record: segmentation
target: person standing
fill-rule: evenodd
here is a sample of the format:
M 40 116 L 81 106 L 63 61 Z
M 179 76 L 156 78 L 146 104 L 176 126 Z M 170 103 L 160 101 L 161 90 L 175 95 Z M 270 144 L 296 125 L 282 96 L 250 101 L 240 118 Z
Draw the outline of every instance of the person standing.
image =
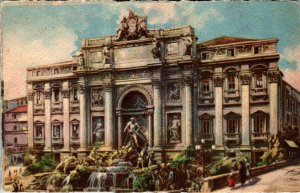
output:
M 250 182 L 251 176 L 251 166 L 249 162 L 248 163 L 248 159 L 245 159 L 246 174 L 246 179 L 249 183 Z
M 242 161 L 240 161 L 239 164 L 239 175 L 241 186 L 241 187 L 245 187 L 244 186 L 246 179 L 246 170 L 245 163 Z
M 230 189 L 233 190 L 235 186 L 235 181 L 233 175 L 233 173 L 230 173 L 227 180 L 228 182 L 228 187 L 232 188 Z

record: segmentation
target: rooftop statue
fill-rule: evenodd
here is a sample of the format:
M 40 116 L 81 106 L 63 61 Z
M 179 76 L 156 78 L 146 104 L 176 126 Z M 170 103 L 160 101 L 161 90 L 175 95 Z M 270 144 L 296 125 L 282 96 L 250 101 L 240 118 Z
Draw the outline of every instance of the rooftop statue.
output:
M 145 16 L 139 16 L 137 15 L 132 11 L 130 9 L 128 17 L 123 17 L 119 25 L 117 32 L 117 38 L 119 41 L 124 40 L 131 40 L 147 37 L 148 33 L 147 24 L 147 17 Z

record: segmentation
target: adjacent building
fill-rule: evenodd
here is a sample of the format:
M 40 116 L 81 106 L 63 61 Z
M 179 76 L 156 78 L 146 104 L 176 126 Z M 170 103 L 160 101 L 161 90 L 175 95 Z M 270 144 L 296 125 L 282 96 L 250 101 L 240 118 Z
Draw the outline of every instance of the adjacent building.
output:
M 278 39 L 249 39 L 223 36 L 206 42 L 198 43 L 192 26 L 168 29 L 147 30 L 146 17 L 141 17 L 131 12 L 121 21 L 117 34 L 94 39 L 83 39 L 79 53 L 72 60 L 55 64 L 39 66 L 27 69 L 28 117 L 28 145 L 41 152 L 53 152 L 62 158 L 71 154 L 83 156 L 95 146 L 100 147 L 100 151 L 114 150 L 121 147 L 125 139 L 124 127 L 131 117 L 135 118 L 146 136 L 150 146 L 159 158 L 164 159 L 174 152 L 182 151 L 189 145 L 197 145 L 204 139 L 207 147 L 214 145 L 216 154 L 247 154 L 255 160 L 269 147 L 268 140 L 270 136 L 291 128 L 299 135 L 299 111 L 300 106 L 299 93 L 284 81 L 278 65 L 279 55 L 277 48 Z
M 22 105 L 5 112 L 4 115 L 4 139 L 5 153 L 9 160 L 9 164 L 12 165 L 19 163 L 21 163 L 24 157 L 25 152 L 28 147 L 27 132 L 27 105 Z

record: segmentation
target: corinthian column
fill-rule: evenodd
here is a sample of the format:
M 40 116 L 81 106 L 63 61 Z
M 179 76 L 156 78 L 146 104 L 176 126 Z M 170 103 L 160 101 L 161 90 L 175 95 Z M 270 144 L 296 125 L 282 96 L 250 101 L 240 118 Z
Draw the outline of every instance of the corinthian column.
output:
M 241 145 L 247 147 L 251 146 L 250 145 L 250 122 L 249 118 L 250 114 L 250 105 L 249 107 L 250 102 L 249 98 L 250 98 L 249 90 L 250 76 L 247 72 L 246 74 L 241 74 L 240 79 L 241 77 L 242 91 L 241 95 L 242 97 L 241 105 L 242 115 L 242 132 L 241 130 L 242 137 L 242 141 Z
M 118 148 L 121 148 L 123 145 L 123 139 L 122 141 L 123 137 L 122 139 L 123 134 L 122 119 L 122 114 L 121 109 L 117 109 L 118 125 Z
M 27 89 L 27 115 L 28 133 L 28 146 L 29 148 L 33 148 L 34 141 L 34 137 L 32 136 L 34 135 L 33 128 L 34 130 L 33 125 L 33 93 L 32 84 L 28 84 Z
M 223 86 L 223 79 L 221 76 L 218 76 L 214 77 L 215 98 L 215 119 L 216 123 L 215 134 L 215 143 L 216 147 L 223 147 Z
M 87 85 L 83 84 L 82 84 L 80 85 L 79 86 L 79 93 L 80 111 L 80 146 L 79 151 L 85 151 L 87 147 L 87 133 L 86 118 L 87 120 L 86 113 L 86 93 Z
M 157 146 L 155 147 L 162 145 L 162 117 L 162 110 L 161 93 L 161 85 L 160 81 L 155 80 L 154 83 L 153 104 L 154 102 L 154 146 Z
M 52 135 L 51 128 L 51 90 L 50 85 L 49 83 L 45 83 L 44 89 L 45 107 L 45 144 L 44 151 L 51 151 L 51 139 Z
M 268 73 L 269 81 L 269 87 L 270 93 L 269 91 L 270 105 L 270 134 L 277 134 L 278 130 L 278 86 L 279 72 L 277 71 L 271 71 Z
M 105 103 L 104 108 L 105 106 L 105 124 L 104 122 L 105 128 L 105 147 L 111 149 L 109 148 L 113 148 L 114 142 L 114 137 L 113 116 L 113 103 L 112 88 L 112 84 L 110 83 L 105 83 L 105 89 L 104 93 L 105 97 L 104 99 Z
M 70 118 L 69 105 L 70 107 L 69 100 L 70 93 L 69 90 L 69 83 L 70 82 L 67 81 L 63 82 L 63 88 L 62 92 L 63 96 L 63 132 L 64 136 L 63 140 L 64 144 L 63 150 L 66 151 L 70 151 Z
M 185 120 L 186 138 L 186 145 L 192 145 L 193 143 L 193 121 L 192 116 L 193 118 L 193 114 L 192 93 L 192 79 L 188 78 L 190 79 L 185 79 L 184 82 L 185 88 L 184 86 L 185 94 Z

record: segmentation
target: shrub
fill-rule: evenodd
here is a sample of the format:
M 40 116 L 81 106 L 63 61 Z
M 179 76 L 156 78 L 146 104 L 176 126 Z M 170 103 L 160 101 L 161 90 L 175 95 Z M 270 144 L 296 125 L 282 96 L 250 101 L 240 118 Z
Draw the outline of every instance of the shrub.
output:
M 141 190 L 145 190 L 147 185 L 148 185 L 148 184 L 147 180 L 148 181 L 146 176 L 137 176 L 133 183 L 133 188 L 136 189 Z
M 32 162 L 26 169 L 26 171 L 32 173 L 32 174 L 45 172 L 49 172 L 55 169 L 55 168 L 57 164 L 55 161 L 54 157 L 50 155 L 45 155 L 47 156 L 43 156 L 39 159 Z

